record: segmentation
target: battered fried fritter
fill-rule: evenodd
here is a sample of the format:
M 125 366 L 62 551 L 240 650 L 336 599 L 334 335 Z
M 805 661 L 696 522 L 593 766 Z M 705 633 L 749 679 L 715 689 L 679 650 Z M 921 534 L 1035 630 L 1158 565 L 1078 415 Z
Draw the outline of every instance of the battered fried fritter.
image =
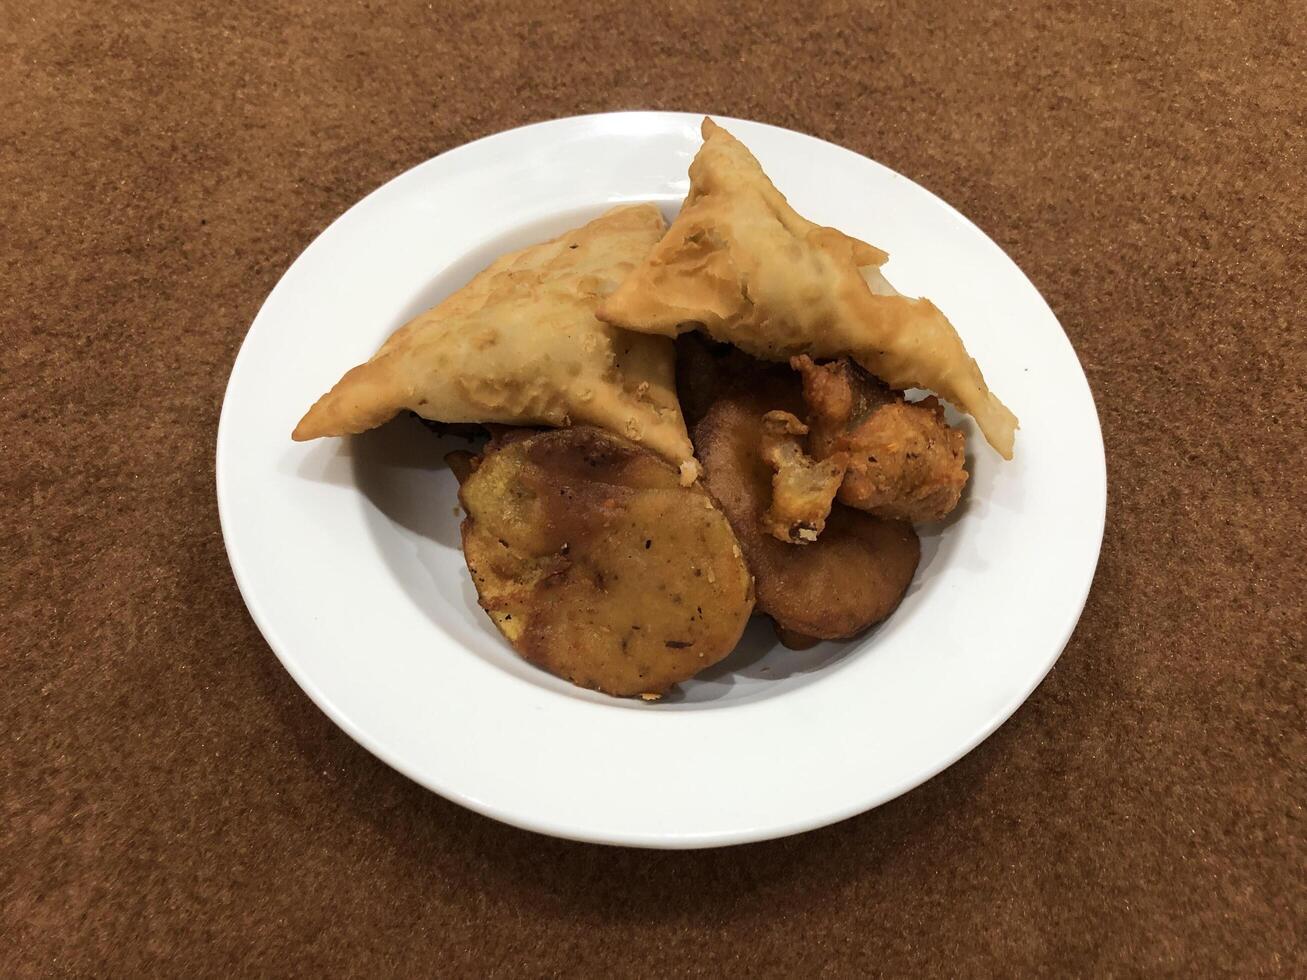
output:
M 835 639 L 853 636 L 889 615 L 900 602 L 914 574 L 920 555 L 919 542 L 910 524 L 885 520 L 836 504 L 819 539 L 802 547 L 783 543 L 766 532 L 761 524 L 772 495 L 772 472 L 760 454 L 765 414 L 772 410 L 793 411 L 801 400 L 798 377 L 758 385 L 748 391 L 738 390 L 717 400 L 692 432 L 705 483 L 731 521 L 754 575 L 758 610 L 771 616 L 781 629 L 808 637 Z
M 782 542 L 803 545 L 816 540 L 822 531 L 845 472 L 844 458 L 839 455 L 816 461 L 806 453 L 802 439 L 809 429 L 793 415 L 783 411 L 770 411 L 764 415 L 759 454 L 773 470 L 771 503 L 763 518 L 763 528 Z
M 799 651 L 809 649 L 823 641 L 819 638 L 810 636 L 788 630 L 776 624 L 775 631 L 779 642 L 788 649 Z
M 467 514 L 462 526 L 464 554 L 482 606 L 523 658 L 579 685 L 617 695 L 657 695 L 729 654 L 738 640 L 753 607 L 752 581 L 738 542 L 724 514 L 700 486 L 682 487 L 676 467 L 629 441 L 594 428 L 578 427 L 530 434 L 521 439 L 499 437 L 460 487 L 460 500 Z
M 840 502 L 882 517 L 915 522 L 943 519 L 957 504 L 968 477 L 965 467 L 965 438 L 962 432 L 946 424 L 941 404 L 933 397 L 912 404 L 846 358 L 820 365 L 805 355 L 792 358 L 791 365 L 802 375 L 804 398 L 808 406 L 809 446 L 813 457 L 841 461 L 846 467 L 838 496 Z

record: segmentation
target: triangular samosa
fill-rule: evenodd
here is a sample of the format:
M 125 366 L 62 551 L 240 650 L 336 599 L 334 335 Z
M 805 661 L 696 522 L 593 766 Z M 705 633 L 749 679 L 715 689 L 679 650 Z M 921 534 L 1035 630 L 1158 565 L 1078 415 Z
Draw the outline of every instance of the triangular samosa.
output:
M 1005 458 L 1011 458 L 1017 419 L 990 391 L 950 322 L 930 301 L 899 295 L 877 270 L 888 259 L 885 252 L 831 228 L 816 225 L 795 212 L 746 147 L 709 118 L 701 126 L 704 142 L 690 166 L 690 191 L 679 214 L 662 240 L 598 311 L 600 319 L 635 330 L 669 337 L 697 326 L 715 338 L 766 360 L 783 361 L 802 353 L 818 358 L 851 357 L 894 389 L 928 388 L 973 416 L 990 444 Z
M 292 433 L 295 440 L 358 433 L 379 425 L 406 409 L 433 421 L 554 425 L 588 423 L 638 442 L 679 466 L 688 483 L 697 471 L 675 390 L 673 345 L 669 339 L 625 331 L 595 319 L 595 308 L 648 253 L 667 228 L 655 205 L 617 207 L 582 227 L 549 241 L 499 258 L 457 292 L 397 330 L 369 361 L 352 369 L 310 409 Z

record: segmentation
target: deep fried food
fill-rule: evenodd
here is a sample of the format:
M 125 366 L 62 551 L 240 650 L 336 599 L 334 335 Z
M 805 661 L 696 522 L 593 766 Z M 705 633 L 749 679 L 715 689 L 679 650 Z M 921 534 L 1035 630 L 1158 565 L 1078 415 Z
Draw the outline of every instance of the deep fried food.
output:
M 819 365 L 806 356 L 794 357 L 790 364 L 802 375 L 804 398 L 808 405 L 809 443 L 813 457 L 837 461 L 846 467 L 838 499 L 845 504 L 887 518 L 916 522 L 942 519 L 956 507 L 968 477 L 965 467 L 965 439 L 962 432 L 946 424 L 940 402 L 933 397 L 912 404 L 847 359 Z
M 576 427 L 499 440 L 462 484 L 459 497 L 467 514 L 462 527 L 464 552 L 481 604 L 510 643 L 527 660 L 577 684 L 616 695 L 659 694 L 726 656 L 738 640 L 754 604 L 751 578 L 730 523 L 701 486 L 681 486 L 676 468 L 631 442 L 590 427 Z
M 593 311 L 658 240 L 666 225 L 655 205 L 618 207 L 586 225 L 552 240 L 499 258 L 463 288 L 396 331 L 370 360 L 352 369 L 307 412 L 292 434 L 298 440 L 361 432 L 379 425 L 404 409 L 437 421 L 564 425 L 587 422 L 639 442 L 680 466 L 687 483 L 696 475 L 691 447 L 674 391 L 674 352 L 668 341 L 618 329 L 596 320 Z
M 809 649 L 823 641 L 819 638 L 795 632 L 775 624 L 775 632 L 780 643 L 788 649 L 799 651 Z
M 764 415 L 771 410 L 794 411 L 801 400 L 797 375 L 720 397 L 694 429 L 695 446 L 704 471 L 703 481 L 732 523 L 755 579 L 758 611 L 769 614 L 785 631 L 830 640 L 852 636 L 889 615 L 902 599 L 920 559 L 919 542 L 910 524 L 885 520 L 836 504 L 819 539 L 802 547 L 783 543 L 763 530 L 762 520 L 772 495 L 772 472 L 760 454 Z
M 717 398 L 733 391 L 773 380 L 790 378 L 792 372 L 784 365 L 760 360 L 731 345 L 714 341 L 702 332 L 687 332 L 675 339 L 676 363 L 676 390 L 687 425 L 691 427 L 699 421 Z
M 454 475 L 461 486 L 473 472 L 479 467 L 482 457 L 467 450 L 456 450 L 445 454 L 444 461 Z
M 787 411 L 770 411 L 763 416 L 759 450 L 761 457 L 773 470 L 771 503 L 762 518 L 763 529 L 785 543 L 805 544 L 816 540 L 822 531 L 845 472 L 845 459 L 838 455 L 818 460 L 811 458 L 805 450 L 801 437 L 808 433 L 808 427 Z
M 759 450 L 775 472 L 772 505 L 763 517 L 764 527 L 782 541 L 806 544 L 821 532 L 840 481 L 838 461 L 814 461 L 804 452 L 801 437 L 807 430 L 792 412 L 782 410 L 770 413 Z M 695 425 L 718 399 L 764 389 L 794 411 L 802 408 L 793 371 L 782 365 L 761 361 L 732 346 L 715 342 L 698 332 L 680 335 L 676 340 L 677 360 L 677 390 L 688 422 Z
M 1017 419 L 992 393 L 950 322 L 930 301 L 899 295 L 878 270 L 888 258 L 885 252 L 831 228 L 817 226 L 794 211 L 745 146 L 708 118 L 702 124 L 704 142 L 690 167 L 691 189 L 679 214 L 663 239 L 597 311 L 607 322 L 650 333 L 672 336 L 696 326 L 763 359 L 783 361 L 799 354 L 826 357 L 850 356 L 895 388 L 930 388 L 975 418 L 989 443 L 1005 458 L 1011 458 Z

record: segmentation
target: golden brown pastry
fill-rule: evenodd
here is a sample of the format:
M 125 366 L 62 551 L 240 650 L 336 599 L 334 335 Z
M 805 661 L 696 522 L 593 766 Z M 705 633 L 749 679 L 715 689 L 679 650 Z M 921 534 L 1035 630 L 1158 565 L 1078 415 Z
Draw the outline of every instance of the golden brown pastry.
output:
M 930 301 L 900 296 L 879 272 L 887 253 L 832 228 L 817 226 L 794 211 L 744 145 L 707 118 L 702 127 L 704 142 L 690 167 L 691 189 L 677 218 L 653 251 L 598 309 L 600 319 L 643 332 L 671 336 L 698 326 L 714 337 L 766 360 L 783 361 L 801 353 L 824 358 L 850 356 L 893 388 L 929 388 L 974 417 L 989 443 L 1005 458 L 1011 458 L 1017 419 L 990 391 L 950 322 Z
M 381 424 L 406 408 L 433 421 L 563 425 L 589 423 L 639 442 L 679 466 L 687 483 L 696 473 L 691 446 L 674 390 L 674 352 L 670 341 L 617 329 L 594 318 L 595 308 L 645 256 L 666 228 L 660 213 L 653 204 L 618 207 L 582 227 L 549 241 L 499 258 L 460 290 L 397 330 L 369 361 L 352 369 L 310 409 L 292 433 L 296 441 L 361 432 Z
M 617 695 L 657 695 L 731 653 L 754 606 L 752 580 L 729 522 L 701 486 L 681 486 L 676 468 L 636 444 L 585 425 L 571 428 L 497 438 L 476 468 L 461 467 L 460 500 L 467 514 L 462 527 L 464 554 L 482 606 L 515 649 L 527 660 L 578 685 Z
M 941 404 L 933 396 L 912 404 L 846 359 L 818 365 L 805 355 L 792 359 L 791 364 L 802 375 L 804 398 L 808 406 L 809 448 L 815 458 L 840 464 L 843 475 L 837 498 L 845 504 L 888 518 L 917 522 L 941 520 L 956 507 L 968 478 L 965 466 L 965 439 L 962 432 L 946 424 Z

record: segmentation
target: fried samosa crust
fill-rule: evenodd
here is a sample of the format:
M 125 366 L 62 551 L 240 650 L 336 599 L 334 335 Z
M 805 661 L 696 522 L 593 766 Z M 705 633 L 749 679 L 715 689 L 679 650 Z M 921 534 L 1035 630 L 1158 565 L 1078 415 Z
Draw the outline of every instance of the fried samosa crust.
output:
M 586 422 L 642 444 L 680 467 L 683 481 L 690 482 L 696 473 L 690 442 L 675 394 L 673 346 L 668 340 L 619 329 L 594 318 L 595 308 L 647 254 L 667 227 L 656 205 L 621 206 L 558 238 L 501 257 L 454 294 L 398 329 L 370 360 L 352 369 L 306 413 L 293 432 L 296 441 L 356 433 L 376 427 L 406 408 L 432 421 L 562 426 Z
M 888 257 L 882 250 L 833 229 L 814 224 L 795 212 L 746 147 L 709 118 L 702 125 L 703 144 L 690 167 L 691 189 L 676 220 L 652 252 L 599 308 L 599 319 L 646 333 L 671 336 L 696 327 L 765 360 L 782 361 L 801 354 L 822 358 L 850 356 L 893 388 L 928 388 L 974 417 L 989 443 L 1006 459 L 1012 455 L 1017 418 L 989 390 L 978 367 L 947 318 L 929 301 L 899 295 L 878 271 Z

